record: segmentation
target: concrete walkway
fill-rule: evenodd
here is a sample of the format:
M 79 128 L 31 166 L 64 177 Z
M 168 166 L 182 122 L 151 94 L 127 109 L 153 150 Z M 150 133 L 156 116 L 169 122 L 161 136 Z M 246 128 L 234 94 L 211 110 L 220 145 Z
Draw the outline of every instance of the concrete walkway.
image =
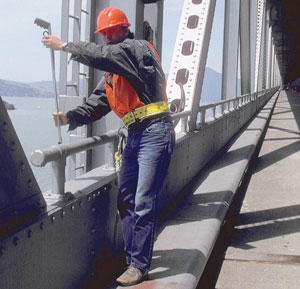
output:
M 295 289 L 300 289 L 300 128 L 300 97 L 289 91 L 282 91 L 279 97 L 262 146 L 257 163 L 252 172 L 250 181 L 242 207 L 239 219 L 234 231 L 233 237 L 227 250 L 221 271 L 216 285 L 217 289 Z

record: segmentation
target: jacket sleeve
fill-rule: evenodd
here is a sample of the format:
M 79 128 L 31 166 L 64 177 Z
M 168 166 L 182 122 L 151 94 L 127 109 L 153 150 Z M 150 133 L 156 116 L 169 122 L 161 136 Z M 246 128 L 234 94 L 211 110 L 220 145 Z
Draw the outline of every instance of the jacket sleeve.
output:
M 81 63 L 100 70 L 106 71 L 126 77 L 138 93 L 141 99 L 145 103 L 149 103 L 164 100 L 165 90 L 165 76 L 158 60 L 151 48 L 147 45 L 147 41 L 126 39 L 121 43 L 104 46 L 93 43 L 81 42 L 68 43 L 68 52 L 72 53 L 71 59 L 75 60 Z
M 86 124 L 89 124 L 99 119 L 111 111 L 107 98 L 105 91 L 105 78 L 103 77 L 100 81 L 95 89 L 84 104 L 74 109 L 67 112 L 67 116 L 69 124 L 69 131 Z
M 138 63 L 134 41 L 125 41 L 118 44 L 102 46 L 94 43 L 86 42 L 72 42 L 68 43 L 68 52 L 72 53 L 71 59 L 79 62 L 83 64 L 100 70 L 105 71 L 124 76 L 128 78 L 137 78 L 139 72 L 138 67 Z

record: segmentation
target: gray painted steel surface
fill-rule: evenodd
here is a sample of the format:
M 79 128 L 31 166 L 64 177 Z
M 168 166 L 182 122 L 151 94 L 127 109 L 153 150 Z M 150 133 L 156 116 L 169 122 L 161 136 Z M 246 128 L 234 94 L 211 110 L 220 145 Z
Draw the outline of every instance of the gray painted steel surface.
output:
M 117 185 L 116 171 L 103 166 L 79 177 L 66 184 L 66 191 L 72 193 L 75 197 L 72 201 L 60 202 L 51 196 L 51 192 L 45 194 L 48 205 L 47 212 L 33 223 L 19 229 L 0 241 L 1 252 L 0 263 L 0 288 L 37 289 L 57 288 L 74 289 L 87 284 L 92 277 L 95 265 L 107 264 L 120 253 L 122 245 L 121 229 L 116 207 Z M 199 171 L 243 126 L 266 102 L 273 95 L 274 90 L 221 116 L 198 131 L 191 132 L 177 139 L 176 144 L 167 179 L 160 196 L 159 210 L 165 208 L 175 197 L 185 185 L 189 183 Z M 100 270 L 100 280 L 105 271 Z
M 44 211 L 46 204 L 34 175 L 26 157 L 17 135 L 14 129 L 1 97 L 0 98 L 0 175 L 0 236 L 3 235 L 9 234 L 20 224 L 32 222 L 37 215 Z
M 240 3 L 240 24 L 239 22 L 240 28 L 240 56 L 241 78 L 241 94 L 247 94 L 251 93 L 251 44 L 250 46 L 251 40 L 250 33 L 251 29 L 250 22 L 251 17 L 250 16 L 250 0 L 241 0 Z
M 222 88 L 221 99 L 225 99 L 232 98 L 237 96 L 238 62 L 239 46 L 239 20 L 240 4 L 240 0 L 227 0 L 225 3 L 225 13 L 223 43 L 223 57 L 222 80 Z

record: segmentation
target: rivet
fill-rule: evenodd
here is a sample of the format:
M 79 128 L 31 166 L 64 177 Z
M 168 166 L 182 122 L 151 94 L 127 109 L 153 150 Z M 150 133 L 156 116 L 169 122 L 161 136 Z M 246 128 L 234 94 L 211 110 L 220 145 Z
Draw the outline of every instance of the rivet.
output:
M 44 228 L 44 223 L 42 221 L 40 224 L 40 230 L 43 230 Z
M 5 250 L 4 249 L 3 247 L 0 247 L 0 255 L 3 255 Z
M 95 228 L 92 228 L 91 231 L 92 235 L 93 234 L 96 232 Z
M 19 243 L 19 238 L 18 237 L 14 237 L 13 242 L 16 247 Z
M 30 238 L 31 238 L 33 233 L 32 230 L 28 230 L 27 232 L 27 236 Z
M 32 188 L 30 187 L 32 187 L 32 182 L 33 181 L 29 180 L 27 182 L 28 187 Z
M 91 253 L 91 255 L 94 255 L 95 254 L 95 250 L 92 250 Z
M 20 166 L 21 171 L 24 171 L 25 169 L 25 164 L 22 162 L 21 161 Z
M 3 131 L 7 131 L 8 127 L 6 122 L 3 122 L 2 127 Z
M 12 150 L 13 152 L 16 148 L 16 144 L 13 140 L 10 145 L 11 152 Z
M 54 223 L 55 221 L 55 216 L 52 216 L 51 218 L 51 222 Z
M 92 212 L 95 212 L 96 210 L 96 208 L 94 207 L 92 207 Z
M 75 208 L 73 204 L 70 209 L 71 209 L 71 212 L 74 212 Z
M 62 209 L 61 215 L 62 219 L 65 215 L 67 213 L 63 210 Z
M 87 199 L 89 201 L 91 201 L 91 196 L 89 195 Z
M 100 193 L 100 191 L 101 190 L 97 191 L 97 196 L 100 196 L 101 191 Z
M 96 198 L 96 194 L 94 192 L 92 196 L 94 198 Z

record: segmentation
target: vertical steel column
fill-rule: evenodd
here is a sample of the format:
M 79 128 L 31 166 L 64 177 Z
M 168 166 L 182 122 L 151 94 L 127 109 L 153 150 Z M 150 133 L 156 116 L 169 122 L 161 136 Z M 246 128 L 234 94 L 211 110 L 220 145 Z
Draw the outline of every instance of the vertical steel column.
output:
M 66 53 L 61 52 L 60 55 L 60 64 L 59 85 L 59 95 L 67 95 L 67 70 L 68 54 Z M 68 42 L 69 38 L 68 36 L 69 28 L 69 0 L 64 0 L 66 1 L 62 1 L 62 7 L 61 28 L 61 38 L 64 42 Z
M 223 58 L 222 81 L 222 88 L 221 99 L 224 100 L 230 98 L 236 97 L 237 89 L 238 64 L 239 34 L 239 4 L 240 0 L 226 0 L 225 3 L 224 31 L 223 52 Z
M 268 49 L 267 66 L 267 75 L 266 84 L 266 88 L 271 88 L 271 72 L 272 54 L 273 53 L 272 46 L 272 26 L 270 25 L 268 25 L 267 29 L 269 30 L 268 33 Z
M 185 92 L 185 110 L 192 111 L 192 114 L 189 120 L 189 130 L 191 131 L 195 128 L 200 101 L 204 75 L 211 32 L 212 24 L 216 1 L 214 0 L 186 0 L 184 4 L 176 40 L 170 68 L 167 86 L 167 94 L 170 102 L 175 102 L 181 99 L 181 90 L 180 85 L 182 85 Z M 180 131 L 181 125 L 178 125 L 175 130 Z
M 241 77 L 241 93 L 242 95 L 251 93 L 251 60 L 250 33 L 251 29 L 250 22 L 250 0 L 240 0 L 240 19 L 239 23 L 240 27 L 240 55 Z
M 276 57 L 275 60 L 275 69 L 276 67 L 275 74 L 276 72 L 275 77 L 275 86 L 278 86 L 282 84 L 281 79 L 280 71 L 278 61 Z
M 163 9 L 164 1 L 162 0 L 155 3 L 145 4 L 144 15 L 144 21 L 147 21 L 150 25 L 150 26 L 153 31 L 153 43 L 159 55 L 161 55 L 162 47 L 162 41 L 163 21 Z M 142 36 L 145 37 L 145 35 Z
M 276 45 L 272 44 L 272 54 L 271 69 L 271 87 L 274 87 L 274 73 L 275 67 L 274 69 L 275 65 L 275 46 Z
M 156 35 L 156 48 L 160 56 L 161 54 L 162 56 L 162 45 L 163 27 L 163 23 L 164 5 L 164 0 L 161 0 L 157 2 L 157 18 Z
M 262 66 L 262 89 L 266 89 L 267 87 L 267 83 L 268 63 L 268 55 L 269 49 L 268 51 L 269 32 L 269 8 L 266 4 L 265 7 L 263 22 L 263 52 L 262 59 L 263 57 Z
M 257 92 L 259 89 L 259 74 L 261 62 L 261 46 L 263 35 L 262 36 L 263 30 L 263 25 L 265 1 L 263 0 L 258 0 L 257 5 L 257 26 L 256 41 L 256 45 L 255 64 L 255 91 Z
M 81 40 L 81 14 L 82 0 L 75 0 L 74 5 L 74 15 L 71 17 L 74 19 L 73 34 L 73 42 L 77 42 Z M 78 62 L 74 61 L 72 63 L 72 95 L 75 96 L 79 96 L 79 85 L 80 87 L 79 78 L 80 65 Z
M 251 63 L 251 93 L 254 93 L 256 89 L 255 86 L 255 58 L 256 46 L 257 26 L 257 5 L 258 5 L 257 1 L 250 0 L 250 43 Z

